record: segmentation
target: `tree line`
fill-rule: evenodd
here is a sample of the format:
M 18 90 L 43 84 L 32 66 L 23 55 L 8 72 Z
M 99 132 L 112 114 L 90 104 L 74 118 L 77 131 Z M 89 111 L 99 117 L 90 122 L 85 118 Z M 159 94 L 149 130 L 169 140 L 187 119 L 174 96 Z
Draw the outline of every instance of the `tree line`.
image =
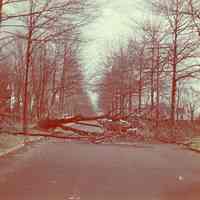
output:
M 92 112 L 90 100 L 83 87 L 83 76 L 78 56 L 80 50 L 81 38 L 81 28 L 90 22 L 95 17 L 94 12 L 96 8 L 90 1 L 74 0 L 44 0 L 1 0 L 0 3 L 0 93 L 0 113 L 1 121 L 8 117 L 15 121 L 22 123 L 25 132 L 27 128 L 27 124 L 47 117 L 51 118 L 56 117 L 60 117 L 67 113 L 72 115 L 79 114 L 80 111 L 88 113 Z
M 134 113 L 141 114 L 146 114 L 150 119 L 154 119 L 157 125 L 161 119 L 170 119 L 173 124 L 176 120 L 183 119 L 189 119 L 193 120 L 196 117 L 199 106 L 198 102 L 200 95 L 197 87 L 200 73 L 199 47 L 200 43 L 200 26 L 199 22 L 200 18 L 200 2 L 197 0 L 148 0 L 148 5 L 149 13 L 153 13 L 150 18 L 146 19 L 142 22 L 138 23 L 138 28 L 135 35 L 129 39 L 127 45 L 121 45 L 121 48 L 111 50 L 104 64 L 105 67 L 102 81 L 98 83 L 100 90 L 99 107 L 105 112 L 109 112 L 113 115 L 126 116 Z

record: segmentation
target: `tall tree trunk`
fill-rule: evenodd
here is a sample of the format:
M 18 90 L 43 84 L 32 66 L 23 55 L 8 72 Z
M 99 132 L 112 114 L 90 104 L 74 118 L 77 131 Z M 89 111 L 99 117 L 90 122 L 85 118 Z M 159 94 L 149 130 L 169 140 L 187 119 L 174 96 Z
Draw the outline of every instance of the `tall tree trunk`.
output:
M 3 0 L 0 0 L 0 25 L 1 27 L 2 20 L 3 6 L 3 2 L 4 4 Z
M 138 108 L 139 114 L 141 112 L 142 102 L 142 65 L 140 62 L 139 76 L 139 80 L 138 95 Z
M 132 111 L 132 94 L 130 89 L 128 99 L 128 113 L 129 115 Z
M 132 78 L 133 77 L 129 76 L 129 81 L 128 96 L 128 113 L 129 115 L 132 111 L 132 91 L 133 90 L 132 86 L 133 88 L 132 83 Z M 131 69 L 131 74 L 132 72 L 132 67 Z
M 30 64 L 31 56 L 30 52 L 31 48 L 31 37 L 32 33 L 29 33 L 27 44 L 26 55 L 26 62 L 25 75 L 24 92 L 24 101 L 23 118 L 23 131 L 26 132 L 27 128 L 27 118 L 28 112 L 27 114 L 28 108 L 28 85 L 29 77 L 28 79 L 29 73 Z
M 160 114 L 160 47 L 158 42 L 157 51 L 157 59 L 156 64 L 157 62 L 156 71 L 157 69 L 156 74 L 156 126 L 157 128 L 159 124 Z
M 176 97 L 177 95 L 176 106 L 176 120 L 179 120 L 180 118 L 179 112 L 180 104 L 181 92 L 179 87 L 177 90 L 177 94 Z
M 172 61 L 172 79 L 171 96 L 171 120 L 174 125 L 175 119 L 176 105 L 176 101 L 177 83 L 177 79 L 176 81 L 177 75 L 177 58 L 178 40 L 178 35 L 179 17 L 179 3 L 180 2 L 176 1 L 176 9 L 174 25 L 173 36 L 173 48 L 172 52 L 173 56 Z
M 175 33 L 174 41 L 173 54 L 172 72 L 172 80 L 171 97 L 171 120 L 174 124 L 175 119 L 176 105 L 176 101 L 177 85 L 176 77 L 177 75 L 177 70 L 176 72 L 177 68 L 177 33 Z
M 63 60 L 63 66 L 61 78 L 60 85 L 59 103 L 59 110 L 61 114 L 64 114 L 64 110 L 65 94 L 65 80 L 66 74 L 67 68 L 66 70 L 67 64 L 67 46 L 65 46 Z
M 151 67 L 151 71 L 150 74 L 151 72 L 150 78 L 151 92 L 151 108 L 153 111 L 154 103 L 154 66 L 155 68 L 154 64 L 154 60 L 155 54 L 154 56 L 155 52 L 154 47 L 154 42 L 155 38 L 153 35 L 153 39 L 151 40 L 153 40 L 152 53 Z
M 46 77 L 46 66 L 43 66 L 43 69 L 42 82 L 40 97 L 40 107 L 39 105 L 40 109 L 40 116 L 42 117 L 46 114 L 45 111 L 45 106 L 46 108 L 45 104 L 45 100 L 44 102 L 45 96 L 45 91 L 47 82 Z
M 30 5 L 30 15 L 27 17 L 29 18 L 28 23 L 29 26 L 28 27 L 27 44 L 26 51 L 26 56 L 25 71 L 25 75 L 24 92 L 24 98 L 23 115 L 23 130 L 26 134 L 27 129 L 28 117 L 28 90 L 29 74 L 29 70 L 31 62 L 32 47 L 32 43 L 33 25 L 33 14 L 32 16 L 33 10 L 33 3 L 31 0 Z
M 55 109 L 54 106 L 56 98 L 56 97 L 58 90 L 56 87 L 56 71 L 57 73 L 56 69 L 55 69 L 52 75 L 53 76 L 52 79 L 53 79 L 52 82 L 52 91 L 53 91 L 51 96 L 50 105 L 48 110 L 50 110 L 50 113 L 49 113 L 51 117 L 51 114 L 54 114 L 51 112 Z

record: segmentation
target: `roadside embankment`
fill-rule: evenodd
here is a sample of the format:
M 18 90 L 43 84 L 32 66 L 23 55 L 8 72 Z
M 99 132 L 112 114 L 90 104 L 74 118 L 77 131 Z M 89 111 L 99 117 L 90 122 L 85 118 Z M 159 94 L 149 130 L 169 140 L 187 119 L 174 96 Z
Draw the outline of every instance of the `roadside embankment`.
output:
M 8 133 L 7 134 L 6 131 L 0 134 L 0 156 L 2 156 L 17 150 L 24 147 L 26 145 L 36 141 L 41 140 L 42 137 L 21 136 L 11 135 L 13 134 Z
M 188 145 L 188 147 L 189 149 L 200 153 L 200 136 L 196 137 L 193 137 L 190 141 Z

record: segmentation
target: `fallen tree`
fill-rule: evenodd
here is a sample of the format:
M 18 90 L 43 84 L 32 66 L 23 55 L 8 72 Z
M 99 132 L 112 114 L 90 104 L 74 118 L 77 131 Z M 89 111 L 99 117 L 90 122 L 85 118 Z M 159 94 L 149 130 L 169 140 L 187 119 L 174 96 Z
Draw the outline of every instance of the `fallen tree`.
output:
M 36 133 L 26 132 L 27 133 L 21 132 L 10 132 L 7 134 L 14 135 L 18 135 L 32 137 L 40 137 L 49 138 L 64 139 L 69 140 L 88 141 L 96 144 L 104 142 L 107 139 L 111 139 L 119 137 L 125 136 L 125 135 L 109 133 L 110 134 L 101 135 L 101 136 L 89 134 L 87 135 L 71 136 L 63 135 L 63 133 L 61 132 L 56 132 L 56 135 L 54 132 L 48 133 L 50 132 L 43 133 L 45 132 L 39 132 L 39 130 L 37 131 L 40 133 Z
M 127 134 L 126 131 L 119 131 L 122 129 L 118 127 L 120 126 L 123 121 L 121 120 L 118 122 L 107 115 L 103 115 L 99 116 L 86 117 L 82 116 L 75 116 L 70 118 L 56 119 L 45 119 L 38 122 L 36 127 L 34 128 L 36 129 L 31 129 L 26 132 L 20 131 L 11 132 L 8 134 L 16 135 L 31 136 L 53 138 L 63 139 L 76 140 L 86 140 L 93 143 L 101 143 L 108 139 L 111 139 L 119 137 L 124 137 L 134 135 L 132 134 Z M 97 121 L 97 122 L 101 119 L 105 119 L 105 118 L 113 122 L 112 126 L 117 126 L 117 128 L 112 130 L 108 129 L 101 125 L 92 123 L 89 123 L 89 121 Z M 104 131 L 102 133 L 98 132 L 83 130 L 80 128 L 75 128 L 70 125 L 72 124 L 76 124 L 85 126 L 98 127 L 103 128 Z M 60 130 L 55 128 L 59 128 L 62 130 Z M 74 134 L 72 135 L 69 134 Z
M 92 127 L 102 128 L 102 126 L 98 124 L 92 124 L 84 122 L 76 122 L 76 124 L 87 126 Z
M 73 139 L 77 140 L 89 138 L 86 136 L 72 136 L 60 135 L 52 133 L 50 134 L 39 133 L 35 133 L 27 132 L 28 133 L 20 132 L 10 132 L 7 134 L 16 135 L 26 136 L 37 137 L 44 137 L 51 138 L 66 139 Z
M 59 127 L 64 124 L 70 123 L 74 123 L 86 121 L 90 121 L 106 118 L 110 117 L 107 115 L 103 115 L 101 116 L 86 117 L 82 116 L 75 116 L 70 118 L 54 119 L 47 119 L 49 118 L 40 121 L 37 123 L 37 127 L 43 129 L 50 129 L 54 128 Z
M 80 135 L 87 135 L 87 136 L 99 134 L 100 133 L 95 132 L 87 131 L 75 128 L 67 126 L 60 125 L 59 127 L 66 131 L 73 131 L 71 132 L 78 133 Z

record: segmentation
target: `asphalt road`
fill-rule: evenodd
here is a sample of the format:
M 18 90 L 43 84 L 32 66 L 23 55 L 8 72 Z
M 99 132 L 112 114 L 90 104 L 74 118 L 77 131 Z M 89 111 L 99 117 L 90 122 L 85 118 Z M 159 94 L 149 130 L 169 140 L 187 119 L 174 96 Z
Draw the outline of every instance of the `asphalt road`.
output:
M 116 145 L 103 145 L 72 143 L 59 140 L 57 141 L 45 141 L 33 144 L 7 156 L 0 158 L 0 199 L 5 200 L 200 200 L 200 154 L 190 151 L 179 148 L 181 147 L 170 145 L 151 145 L 137 144 L 136 146 Z

